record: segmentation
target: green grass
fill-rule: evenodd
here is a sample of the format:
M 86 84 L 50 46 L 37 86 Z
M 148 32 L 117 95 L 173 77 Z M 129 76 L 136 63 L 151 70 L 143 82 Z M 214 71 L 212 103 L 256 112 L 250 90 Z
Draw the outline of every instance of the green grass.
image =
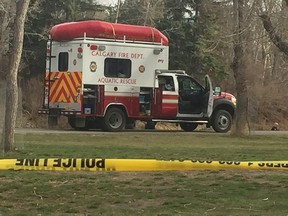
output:
M 288 195 L 288 171 L 275 171 L 214 170 L 202 171 L 136 172 L 71 172 L 25 171 L 0 171 L 0 215 L 164 215 L 234 215 L 260 215 L 288 215 L 287 203 Z M 267 137 L 263 136 L 252 136 L 245 138 L 236 138 L 225 135 L 213 134 L 173 133 L 96 133 L 92 132 L 87 134 L 31 134 L 23 135 L 17 134 L 16 139 L 17 152 L 3 154 L 3 158 L 41 158 L 45 157 L 102 158 L 182 159 L 209 160 L 259 161 L 266 160 L 288 160 L 288 137 L 282 136 Z

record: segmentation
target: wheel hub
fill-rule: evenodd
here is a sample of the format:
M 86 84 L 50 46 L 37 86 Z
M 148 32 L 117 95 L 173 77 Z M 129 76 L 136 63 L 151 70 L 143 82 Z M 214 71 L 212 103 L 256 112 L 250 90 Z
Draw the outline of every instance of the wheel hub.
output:
M 113 113 L 109 119 L 109 123 L 111 127 L 116 128 L 120 127 L 120 126 L 122 123 L 122 119 L 121 115 L 120 115 L 117 113 Z
M 222 115 L 224 116 L 220 116 L 218 120 L 218 125 L 222 128 L 224 129 L 228 127 L 229 125 L 229 120 L 226 116 Z

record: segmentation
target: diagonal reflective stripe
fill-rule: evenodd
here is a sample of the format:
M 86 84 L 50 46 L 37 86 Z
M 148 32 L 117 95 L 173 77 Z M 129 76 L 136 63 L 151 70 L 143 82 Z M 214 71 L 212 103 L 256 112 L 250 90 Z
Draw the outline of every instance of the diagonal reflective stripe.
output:
M 58 79 L 53 82 L 52 83 L 50 87 L 50 101 L 53 102 L 68 102 L 75 103 L 74 98 L 78 93 L 78 87 L 81 87 L 81 81 L 82 73 L 80 72 L 51 72 L 50 75 L 50 79 L 53 80 L 57 75 Z M 80 103 L 80 97 L 77 98 L 77 103 Z

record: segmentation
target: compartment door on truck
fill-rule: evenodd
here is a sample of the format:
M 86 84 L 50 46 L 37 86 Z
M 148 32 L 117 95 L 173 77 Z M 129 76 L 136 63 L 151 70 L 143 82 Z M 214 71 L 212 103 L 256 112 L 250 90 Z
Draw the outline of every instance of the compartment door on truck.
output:
M 51 56 L 50 61 L 51 61 L 49 69 L 46 74 L 46 79 L 49 84 L 49 108 L 59 108 L 66 111 L 81 111 L 81 97 L 80 99 L 82 80 L 82 70 L 81 72 L 82 59 L 77 56 L 78 52 L 73 53 L 73 51 L 78 49 L 71 44 L 70 45 L 63 43 L 64 44 L 58 43 L 52 45 Z

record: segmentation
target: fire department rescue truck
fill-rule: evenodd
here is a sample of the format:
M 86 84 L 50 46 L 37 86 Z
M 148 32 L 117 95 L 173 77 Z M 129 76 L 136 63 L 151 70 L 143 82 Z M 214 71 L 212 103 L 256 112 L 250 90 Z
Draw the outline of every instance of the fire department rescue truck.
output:
M 132 126 L 137 119 L 146 122 L 146 128 L 154 128 L 156 122 L 167 122 L 179 124 L 184 131 L 194 131 L 199 124 L 204 124 L 208 127 L 212 126 L 216 132 L 226 132 L 230 129 L 236 106 L 236 98 L 228 93 L 217 91 L 217 96 L 213 91 L 210 78 L 206 75 L 204 86 L 181 70 L 168 70 L 169 41 L 161 32 L 154 28 L 141 26 L 111 23 L 94 20 L 64 23 L 52 27 L 50 31 L 50 39 L 47 44 L 47 52 L 46 69 L 44 85 L 44 100 L 42 108 L 37 111 L 41 114 L 48 114 L 48 125 L 57 125 L 57 120 L 61 114 L 66 116 L 71 127 L 78 129 L 86 129 L 100 128 L 106 131 L 119 131 Z

